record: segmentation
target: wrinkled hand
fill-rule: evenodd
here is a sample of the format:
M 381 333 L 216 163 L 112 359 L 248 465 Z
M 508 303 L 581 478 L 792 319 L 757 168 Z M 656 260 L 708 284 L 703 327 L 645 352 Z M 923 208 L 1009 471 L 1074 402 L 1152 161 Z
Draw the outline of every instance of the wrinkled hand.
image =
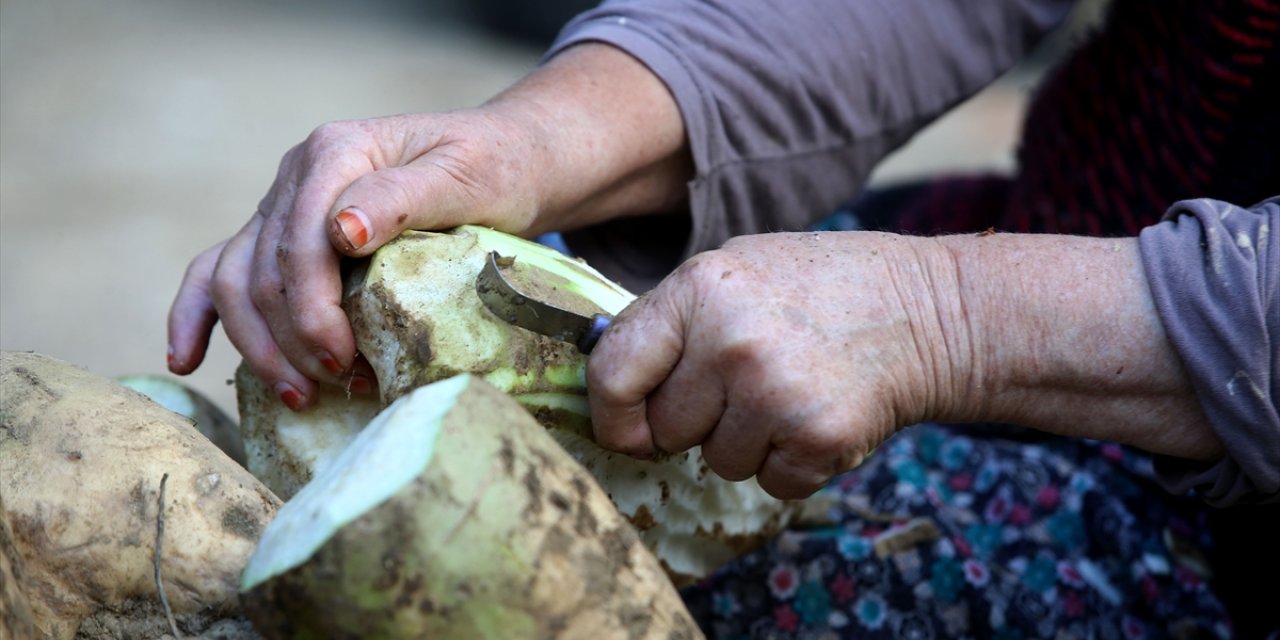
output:
M 533 144 L 528 135 L 500 120 L 475 112 L 410 115 L 323 125 L 284 156 L 273 184 L 246 225 L 233 237 L 200 254 L 189 266 L 170 313 L 170 370 L 183 375 L 201 363 L 213 325 L 220 319 L 231 341 L 252 368 L 288 405 L 296 409 L 310 404 L 318 380 L 344 384 L 356 391 L 372 388 L 372 374 L 366 365 L 352 369 L 356 359 L 355 341 L 340 302 L 339 257 L 367 255 L 406 229 L 442 229 L 470 222 L 516 233 L 527 230 L 531 219 L 514 216 L 532 213 L 529 168 L 534 152 L 520 146 Z
M 213 326 L 218 320 L 256 375 L 295 410 L 308 406 L 315 397 L 316 381 L 339 383 L 356 392 L 374 387 L 372 370 L 356 356 L 352 331 L 340 306 L 339 257 L 368 255 L 406 229 L 447 229 L 467 222 L 526 236 L 552 230 L 566 230 L 618 217 L 670 211 L 683 202 L 693 166 L 679 110 L 664 84 L 643 64 L 618 49 L 599 43 L 582 43 L 565 50 L 477 109 L 441 114 L 418 114 L 324 125 L 284 157 L 273 185 L 247 224 L 236 235 L 199 255 L 189 267 L 169 315 L 169 370 L 182 375 L 193 371 L 202 361 Z
M 596 441 L 608 448 L 645 458 L 659 451 L 679 452 L 700 444 L 709 468 L 730 481 L 755 476 L 766 491 L 779 498 L 805 498 L 834 476 L 858 465 L 866 454 L 899 428 L 929 418 L 948 401 L 944 392 L 954 387 L 950 372 L 967 364 L 947 354 L 963 340 L 955 327 L 946 327 L 953 284 L 944 259 L 921 249 L 935 248 L 924 240 L 868 232 L 775 234 L 737 238 L 721 249 L 695 256 L 651 292 L 620 314 L 592 354 L 587 373 Z

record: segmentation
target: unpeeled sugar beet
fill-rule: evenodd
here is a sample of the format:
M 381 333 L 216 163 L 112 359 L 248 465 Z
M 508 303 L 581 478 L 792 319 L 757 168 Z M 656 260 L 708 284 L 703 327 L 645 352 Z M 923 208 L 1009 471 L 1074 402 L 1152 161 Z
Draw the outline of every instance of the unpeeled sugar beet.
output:
M 258 536 L 280 506 L 279 499 L 193 427 L 191 421 L 110 380 L 61 361 L 31 353 L 5 352 L 0 353 L 0 494 L 16 554 L 23 587 L 37 632 L 45 638 L 100 637 L 158 638 L 170 631 L 155 582 L 155 554 L 162 482 L 166 489 L 160 571 L 175 621 L 191 635 L 219 626 L 230 635 L 251 631 L 239 612 L 238 592 L 240 571 L 257 544 Z

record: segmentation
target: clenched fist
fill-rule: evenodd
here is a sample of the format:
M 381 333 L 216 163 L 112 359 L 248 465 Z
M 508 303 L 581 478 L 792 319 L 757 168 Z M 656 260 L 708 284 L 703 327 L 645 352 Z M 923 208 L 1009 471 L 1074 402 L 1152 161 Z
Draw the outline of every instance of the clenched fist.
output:
M 712 470 L 734 481 L 756 476 L 764 490 L 780 498 L 803 498 L 854 465 L 899 428 L 921 422 L 1006 421 L 1058 434 L 1125 442 L 1155 453 L 1211 460 L 1223 452 L 1156 317 L 1133 239 L 1005 235 L 922 238 L 858 231 L 747 236 L 695 257 L 617 317 L 592 354 L 587 372 L 595 436 L 603 446 L 641 457 L 700 446 Z
M 597 440 L 604 446 L 642 457 L 659 452 L 678 452 L 699 444 L 711 470 L 733 481 L 756 476 L 765 490 L 783 499 L 806 497 L 835 475 L 849 469 L 900 426 L 936 416 L 941 398 L 927 392 L 943 385 L 955 363 L 938 361 L 946 336 L 932 290 L 955 283 L 934 280 L 941 271 L 917 250 L 923 241 L 900 236 L 865 233 L 796 233 L 741 237 L 720 249 L 695 256 L 650 293 L 622 313 L 594 352 L 587 373 Z

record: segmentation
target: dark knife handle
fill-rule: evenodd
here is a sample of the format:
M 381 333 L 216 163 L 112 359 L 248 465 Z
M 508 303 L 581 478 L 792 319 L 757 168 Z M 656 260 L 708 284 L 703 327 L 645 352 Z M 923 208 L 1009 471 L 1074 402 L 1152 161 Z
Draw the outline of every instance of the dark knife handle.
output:
M 592 319 L 592 325 L 590 329 L 577 344 L 578 349 L 584 354 L 590 354 L 601 336 L 611 323 L 612 317 L 602 314 L 595 314 Z

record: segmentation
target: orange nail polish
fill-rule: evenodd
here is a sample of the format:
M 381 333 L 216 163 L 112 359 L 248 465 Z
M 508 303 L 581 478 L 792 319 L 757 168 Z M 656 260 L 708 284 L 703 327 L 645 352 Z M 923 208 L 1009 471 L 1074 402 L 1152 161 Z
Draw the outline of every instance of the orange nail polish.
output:
M 353 375 L 348 382 L 348 388 L 351 392 L 359 394 L 365 394 L 369 393 L 373 390 L 373 386 L 371 380 L 364 376 L 360 375 Z
M 332 355 L 325 353 L 319 357 L 321 364 L 330 372 L 335 375 L 341 375 L 344 371 L 343 367 L 340 364 Z
M 359 209 L 350 207 L 339 212 L 335 218 L 338 229 L 352 250 L 359 249 L 369 242 L 370 226 L 367 216 Z
M 282 382 L 276 386 L 276 391 L 281 401 L 293 411 L 301 411 L 302 405 L 304 398 L 300 392 L 290 384 Z

